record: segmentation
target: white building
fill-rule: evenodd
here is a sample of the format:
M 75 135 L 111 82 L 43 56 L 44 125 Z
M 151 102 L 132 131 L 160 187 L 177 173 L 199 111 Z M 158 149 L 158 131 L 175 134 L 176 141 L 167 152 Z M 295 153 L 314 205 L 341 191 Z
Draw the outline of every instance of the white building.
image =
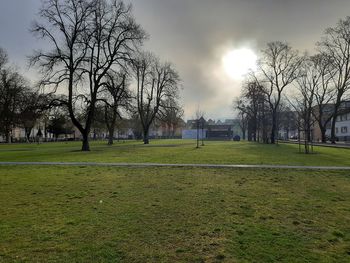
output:
M 336 120 L 335 129 L 336 137 L 337 137 L 339 141 L 350 141 L 350 111 L 348 108 L 347 110 L 339 114 Z M 331 129 L 327 129 L 326 134 L 327 136 L 331 136 Z

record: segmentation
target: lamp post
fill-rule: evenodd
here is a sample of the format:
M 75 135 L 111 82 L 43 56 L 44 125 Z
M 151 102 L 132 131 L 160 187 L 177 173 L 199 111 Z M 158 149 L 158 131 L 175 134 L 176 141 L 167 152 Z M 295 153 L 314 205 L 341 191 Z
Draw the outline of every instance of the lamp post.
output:
M 203 137 L 204 129 L 204 119 L 202 119 L 201 122 L 201 126 L 202 132 L 201 137 L 202 135 L 202 146 L 204 146 L 204 135 Z
M 196 122 L 198 123 L 196 123 L 197 127 L 197 147 L 195 148 L 199 148 L 199 120 L 198 117 Z

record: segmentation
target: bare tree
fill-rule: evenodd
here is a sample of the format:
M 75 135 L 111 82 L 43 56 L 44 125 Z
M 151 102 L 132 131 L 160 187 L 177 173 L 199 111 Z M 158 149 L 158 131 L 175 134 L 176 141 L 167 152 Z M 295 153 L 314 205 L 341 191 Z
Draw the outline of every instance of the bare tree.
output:
M 333 115 L 333 106 L 331 103 L 335 99 L 336 90 L 334 89 L 333 80 L 336 71 L 335 70 L 331 62 L 332 58 L 331 58 L 325 54 L 317 54 L 311 58 L 314 69 L 314 76 L 318 83 L 315 90 L 315 105 L 312 112 L 314 119 L 316 120 L 321 132 L 321 141 L 325 143 L 327 139 L 326 138 L 326 133 L 327 127 L 331 120 Z
M 94 116 L 96 105 L 99 99 L 99 92 L 104 83 L 106 75 L 112 68 L 119 67 L 122 62 L 129 60 L 131 55 L 146 37 L 144 32 L 138 24 L 136 24 L 131 14 L 131 6 L 125 6 L 122 1 L 112 0 L 47 0 L 39 13 L 43 23 L 34 24 L 33 31 L 51 43 L 52 51 L 38 52 L 31 58 L 32 64 L 37 64 L 41 68 L 44 78 L 42 84 L 48 86 L 54 86 L 54 93 L 60 88 L 64 88 L 65 97 L 61 96 L 60 103 L 67 108 L 72 122 L 82 134 L 83 140 L 82 151 L 89 151 L 89 136 Z M 78 119 L 78 115 L 85 115 L 83 121 Z M 84 113 L 77 111 L 83 109 Z
M 334 144 L 336 139 L 335 129 L 336 119 L 343 100 L 345 95 L 350 88 L 350 18 L 349 16 L 344 19 L 341 19 L 335 27 L 331 27 L 326 30 L 324 35 L 321 41 L 317 45 L 320 53 L 332 59 L 330 61 L 335 71 L 333 78 L 334 86 L 336 90 L 335 100 L 333 114 L 332 119 L 331 136 L 331 140 Z
M 128 88 L 129 84 L 127 78 L 127 73 L 123 72 L 119 72 L 114 74 L 108 74 L 107 80 L 105 83 L 106 93 L 106 97 L 104 100 L 104 120 L 107 127 L 108 133 L 108 145 L 112 145 L 116 126 L 118 118 L 122 120 L 121 108 L 127 109 L 130 103 L 131 96 L 130 91 Z
M 170 97 L 165 99 L 162 103 L 162 107 L 160 108 L 159 117 L 158 117 L 161 122 L 165 124 L 167 131 L 167 137 L 170 138 L 174 138 L 176 130 L 182 121 L 182 118 L 184 114 L 184 112 L 183 108 L 179 104 L 176 98 L 172 97 Z
M 140 57 L 133 62 L 133 67 L 136 79 L 137 86 L 136 95 L 138 111 L 143 130 L 143 136 L 144 144 L 149 144 L 149 132 L 151 124 L 153 123 L 160 110 L 163 101 L 170 97 L 176 97 L 179 91 L 178 87 L 179 77 L 178 73 L 174 70 L 171 64 L 167 63 L 162 63 L 151 54 L 147 53 L 148 54 L 141 54 Z
M 20 106 L 23 101 L 25 94 L 25 92 L 28 88 L 26 83 L 23 77 L 17 72 L 9 68 L 5 68 L 3 67 L 0 72 L 0 132 L 4 134 L 7 143 L 11 143 L 11 133 L 13 128 L 19 123 L 20 111 Z
M 275 144 L 276 138 L 278 113 L 283 93 L 287 87 L 297 79 L 298 75 L 298 69 L 302 62 L 302 58 L 299 57 L 298 52 L 292 49 L 288 44 L 277 41 L 268 43 L 266 49 L 262 51 L 262 57 L 258 64 L 259 64 L 259 72 L 261 75 L 261 81 L 254 73 L 253 76 L 256 82 L 266 87 L 265 91 L 270 108 L 272 119 L 272 125 L 270 139 L 271 143 Z
M 315 103 L 315 95 L 321 79 L 316 66 L 317 61 L 312 57 L 305 55 L 302 63 L 299 70 L 299 77 L 296 82 L 296 94 L 293 96 L 286 96 L 286 98 L 294 109 L 298 116 L 298 130 L 303 132 L 304 136 L 305 148 L 305 153 L 308 154 L 309 152 L 309 146 L 312 141 L 312 128 L 314 123 L 313 112 L 314 111 L 313 107 Z M 290 97 L 295 97 L 291 100 Z
M 45 94 L 41 94 L 37 91 L 32 89 L 28 89 L 23 92 L 22 98 L 20 102 L 19 109 L 19 120 L 18 124 L 24 128 L 27 142 L 31 141 L 30 140 L 30 134 L 40 118 L 43 116 L 44 112 L 50 108 L 49 103 Z
M 73 126 L 68 115 L 68 113 L 63 111 L 59 108 L 52 108 L 48 117 L 48 121 L 46 129 L 47 129 L 47 132 L 53 135 L 55 141 L 57 141 L 60 135 L 62 135 L 66 136 L 69 134 L 73 134 L 74 132 Z
M 0 71 L 1 71 L 8 61 L 8 57 L 6 52 L 5 51 L 5 50 L 0 47 Z
M 283 130 L 285 133 L 284 139 L 288 141 L 291 137 L 291 131 L 296 131 L 298 127 L 298 117 L 299 117 L 297 113 L 293 107 L 288 107 L 291 106 L 287 103 L 282 104 L 280 108 L 278 124 L 279 127 L 279 131 Z M 294 138 L 295 134 L 293 134 Z
M 204 146 L 203 135 L 203 129 L 205 128 L 202 128 L 202 136 L 200 136 L 200 133 L 201 127 L 204 127 L 204 114 L 205 114 L 203 110 L 202 111 L 200 107 L 199 104 L 195 113 L 196 125 L 197 136 L 196 137 L 196 148 L 199 148 L 199 142 L 201 138 L 202 140 L 202 146 Z
M 250 141 L 260 141 L 261 139 L 266 143 L 268 142 L 267 137 L 268 124 L 267 119 L 269 116 L 269 111 L 267 107 L 267 100 L 265 88 L 259 83 L 253 79 L 247 78 L 247 80 L 242 87 L 241 95 L 238 100 L 234 101 L 234 109 L 238 110 L 239 114 L 239 118 L 241 121 L 241 128 L 245 129 L 243 133 L 245 139 L 247 132 L 247 139 Z
M 248 81 L 243 87 L 242 91 L 242 95 L 241 99 L 237 105 L 238 109 L 247 113 L 248 123 L 248 128 L 247 126 L 248 134 L 248 141 L 259 141 L 259 133 L 261 126 L 263 126 L 262 120 L 266 101 L 265 88 L 256 81 Z
M 21 75 L 14 69 L 6 65 L 8 61 L 6 52 L 0 48 L 0 130 L 5 136 L 7 142 L 11 142 L 11 131 L 15 126 L 24 128 L 27 140 L 29 142 L 29 137 L 32 130 L 43 111 L 49 107 L 45 96 L 36 90 L 32 89 L 22 75 Z
M 318 73 L 317 64 L 318 62 L 317 57 L 305 57 L 303 62 L 300 68 L 300 76 L 297 80 L 297 84 L 299 95 L 299 99 L 297 100 L 302 113 L 301 117 L 304 123 L 305 140 L 308 142 L 312 142 L 312 127 L 314 123 L 313 112 L 313 107 L 315 104 L 315 100 L 316 92 L 320 83 L 321 77 Z M 306 153 L 310 152 L 306 147 Z M 300 101 L 300 97 L 302 98 Z

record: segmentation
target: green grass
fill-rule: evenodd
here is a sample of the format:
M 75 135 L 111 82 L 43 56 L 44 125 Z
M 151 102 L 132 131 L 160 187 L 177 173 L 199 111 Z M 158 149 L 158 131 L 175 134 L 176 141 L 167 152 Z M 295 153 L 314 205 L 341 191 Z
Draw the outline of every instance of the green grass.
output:
M 243 142 L 206 142 L 206 146 L 196 149 L 194 141 L 180 140 L 157 140 L 146 146 L 139 142 L 132 141 L 126 142 L 120 142 L 111 147 L 106 145 L 106 142 L 91 142 L 92 151 L 87 153 L 80 152 L 81 142 L 34 144 L 24 144 L 0 145 L 0 161 L 46 161 L 87 162 L 128 162 L 141 163 L 145 162 L 162 163 L 199 163 L 222 164 L 273 164 L 296 165 L 346 166 L 350 166 L 350 149 L 315 147 L 315 154 L 306 155 L 298 153 L 298 146 L 289 144 L 271 145 Z
M 33 167 L 1 166 L 0 171 L 0 262 L 7 262 L 350 262 L 350 178 L 348 172 L 296 171 L 236 169 L 202 169 L 162 168 L 142 169 L 95 167 Z M 256 147 L 244 144 L 232 145 L 228 147 Z
M 320 171 L 244 169 L 163 168 L 70 167 L 13 166 L 0 166 L 0 262 L 350 262 L 350 177 L 347 171 Z M 315 154 L 299 154 L 297 145 L 267 145 L 243 142 L 207 142 L 205 147 L 196 150 L 194 141 L 170 140 L 158 140 L 146 146 L 134 141 L 116 143 L 112 148 L 101 142 L 92 142 L 92 152 L 82 153 L 79 142 L 61 143 L 0 145 L 0 161 L 112 162 L 123 162 L 239 164 L 265 164 L 350 166 L 350 150 L 330 148 L 315 147 Z

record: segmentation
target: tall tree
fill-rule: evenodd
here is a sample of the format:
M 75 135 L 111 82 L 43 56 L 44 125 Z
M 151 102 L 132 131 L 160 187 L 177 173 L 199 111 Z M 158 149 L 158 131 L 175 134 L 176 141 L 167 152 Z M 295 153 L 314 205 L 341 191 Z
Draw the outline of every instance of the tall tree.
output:
M 179 90 L 178 88 L 179 76 L 170 63 L 162 63 L 151 54 L 147 53 L 148 54 L 141 54 L 140 57 L 133 62 L 133 67 L 136 79 L 137 87 L 136 95 L 138 111 L 143 130 L 143 136 L 144 144 L 149 144 L 149 131 L 151 126 L 159 112 L 159 110 L 162 106 L 162 102 L 168 98 L 177 96 Z
M 297 81 L 297 85 L 299 94 L 298 98 L 299 112 L 301 112 L 301 118 L 303 121 L 304 125 L 303 129 L 305 133 L 305 140 L 310 143 L 312 139 L 312 127 L 314 123 L 313 113 L 315 104 L 315 98 L 317 90 L 320 84 L 321 76 L 318 72 L 317 65 L 318 61 L 317 57 L 308 57 L 306 56 L 303 61 L 300 67 L 300 75 Z M 306 148 L 305 152 L 308 153 L 308 148 Z
M 326 135 L 327 127 L 331 120 L 333 115 L 333 107 L 332 103 L 335 97 L 336 91 L 334 88 L 333 81 L 336 72 L 331 62 L 332 58 L 325 54 L 318 54 L 311 57 L 312 63 L 313 68 L 314 66 L 314 77 L 318 80 L 318 84 L 315 90 L 315 105 L 313 109 L 312 114 L 318 125 L 320 129 L 321 133 L 321 141 L 325 143 L 327 142 Z
M 344 96 L 350 88 L 350 15 L 344 19 L 341 19 L 336 26 L 328 28 L 325 33 L 321 41 L 317 45 L 320 53 L 332 59 L 330 61 L 332 65 L 335 70 L 335 74 L 333 78 L 334 86 L 336 90 L 335 100 L 332 119 L 331 135 L 331 139 L 332 143 L 335 143 L 336 139 L 335 127 L 336 123 L 336 119 L 342 103 Z
M 268 114 L 268 110 L 266 105 L 267 101 L 265 88 L 258 82 L 253 80 L 247 79 L 247 83 L 243 84 L 241 97 L 235 102 L 234 106 L 240 113 L 240 120 L 245 116 L 246 121 L 242 124 L 246 124 L 246 128 L 248 133 L 248 141 L 260 141 L 262 138 L 264 142 L 268 142 L 265 140 L 268 128 L 266 118 Z
M 130 91 L 128 88 L 129 85 L 126 72 L 117 72 L 119 73 L 108 74 L 107 80 L 105 83 L 106 92 L 106 96 L 104 100 L 104 120 L 107 127 L 108 133 L 108 145 L 112 145 L 116 126 L 117 122 L 117 118 L 122 119 L 121 110 L 129 108 L 131 97 Z
M 0 72 L 0 132 L 5 135 L 6 142 L 9 143 L 11 142 L 11 133 L 13 128 L 19 123 L 20 111 L 20 105 L 23 100 L 25 92 L 27 86 L 23 77 L 18 73 L 8 68 L 3 68 Z
M 83 140 L 82 151 L 90 151 L 89 141 L 88 141 L 95 112 L 96 104 L 99 99 L 99 92 L 110 69 L 119 67 L 125 60 L 129 60 L 131 55 L 146 37 L 145 33 L 132 17 L 131 6 L 126 6 L 122 1 L 112 0 L 47 0 L 39 14 L 44 23 L 36 23 L 33 30 L 37 34 L 51 43 L 52 51 L 38 52 L 32 57 L 32 63 L 40 66 L 44 76 L 43 85 L 54 86 L 54 93 L 60 87 L 65 87 L 66 97 L 60 98 L 60 103 L 67 108 L 72 122 L 82 134 Z M 81 122 L 77 116 L 81 114 L 86 117 Z M 83 114 L 76 109 L 85 109 Z
M 316 93 L 321 80 L 322 79 L 317 68 L 318 61 L 317 57 L 310 57 L 305 54 L 303 61 L 299 69 L 299 77 L 296 82 L 297 91 L 294 99 L 287 99 L 298 115 L 298 119 L 299 129 L 303 132 L 304 136 L 305 146 L 305 153 L 308 154 L 309 152 L 309 145 L 312 141 L 312 130 L 315 120 L 313 116 L 313 112 L 314 110 Z
M 272 119 L 272 125 L 270 139 L 271 143 L 274 144 L 276 140 L 278 113 L 282 97 L 282 95 L 286 88 L 298 78 L 298 70 L 302 62 L 302 58 L 299 56 L 297 51 L 292 49 L 288 44 L 277 41 L 275 42 L 271 42 L 267 44 L 267 48 L 262 51 L 262 57 L 258 64 L 262 84 L 266 87 L 265 91 L 270 108 Z M 255 75 L 255 80 L 259 82 L 258 78 Z

